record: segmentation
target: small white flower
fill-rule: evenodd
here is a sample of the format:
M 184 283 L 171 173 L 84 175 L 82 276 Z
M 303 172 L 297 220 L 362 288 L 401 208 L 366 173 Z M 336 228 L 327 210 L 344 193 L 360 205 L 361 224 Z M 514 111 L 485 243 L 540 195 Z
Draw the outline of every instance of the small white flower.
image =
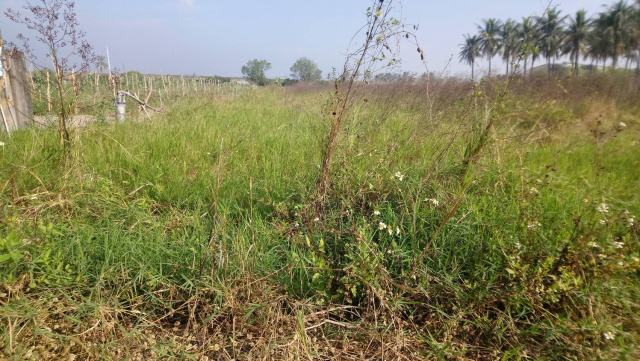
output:
M 608 256 L 604 254 L 600 254 L 597 256 L 601 259 L 606 259 L 607 257 Z
M 536 229 L 534 228 L 539 227 L 543 225 L 538 221 L 532 221 L 534 222 L 530 222 L 527 226 L 528 229 Z
M 589 199 L 588 198 L 584 198 L 583 201 L 584 203 L 588 203 L 589 201 Z
M 603 334 L 605 339 L 608 340 L 614 340 L 615 338 L 615 334 L 613 333 L 614 332 L 608 331 Z
M 593 242 L 589 242 L 588 245 L 593 248 L 598 248 L 598 247 L 597 243 Z
M 516 242 L 515 244 L 515 248 L 518 250 L 519 250 L 523 247 L 522 246 L 520 242 Z
M 401 231 L 399 227 L 396 227 L 396 234 L 399 235 L 401 234 Z
M 388 234 L 391 236 L 393 236 L 393 231 L 391 227 L 390 226 L 387 230 Z
M 532 187 L 530 190 L 530 194 L 531 192 L 532 194 L 535 193 L 535 194 L 539 193 L 539 191 L 536 187 Z
M 374 189 L 374 187 L 370 182 L 369 184 L 369 189 L 372 190 Z
M 619 261 L 618 264 L 620 266 L 624 266 L 624 262 L 623 261 Z
M 605 220 L 601 220 L 598 222 L 602 225 L 606 224 L 606 221 Z
M 378 210 L 376 210 L 372 213 L 377 216 L 381 214 L 382 213 Z
M 624 244 L 623 242 L 613 242 L 612 245 L 618 249 L 622 249 Z
M 395 177 L 397 177 L 399 181 L 402 181 L 403 180 L 403 176 L 400 171 L 398 171 L 395 173 Z
M 609 208 L 608 207 L 605 203 L 601 203 L 597 208 L 598 211 L 603 213 L 607 213 L 609 212 Z
M 626 123 L 622 122 L 620 122 L 619 125 L 621 128 L 625 128 L 627 127 Z
M 0 146 L 5 146 L 5 143 L 0 141 Z
M 294 225 L 294 227 L 297 227 L 295 228 L 299 227 L 299 223 L 297 221 Z
M 319 217 L 315 217 L 313 221 L 316 222 L 318 222 L 320 220 Z
M 381 222 L 380 221 L 378 229 L 381 230 L 383 230 L 387 228 L 387 225 L 385 223 Z
M 433 205 L 437 207 L 438 205 L 439 207 L 439 201 L 437 199 L 433 198 L 428 198 L 423 200 L 426 202 L 430 202 Z
M 635 217 L 633 216 L 629 216 L 631 217 L 627 218 L 628 225 L 626 226 L 631 227 L 633 226 L 635 222 Z
M 387 253 L 390 254 L 394 253 L 393 252 L 391 249 L 387 249 Z

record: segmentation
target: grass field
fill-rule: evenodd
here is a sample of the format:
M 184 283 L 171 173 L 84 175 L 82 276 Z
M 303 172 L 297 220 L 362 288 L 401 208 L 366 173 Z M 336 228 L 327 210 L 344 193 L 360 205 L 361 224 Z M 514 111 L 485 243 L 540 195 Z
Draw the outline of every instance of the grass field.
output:
M 73 130 L 72 165 L 66 167 L 56 130 L 35 128 L 0 136 L 0 320 L 0 359 L 161 359 L 165 360 L 290 359 L 460 359 L 464 360 L 573 359 L 637 360 L 640 355 L 639 228 L 634 216 L 640 214 L 640 102 L 636 78 L 605 76 L 515 81 L 505 91 L 502 82 L 474 84 L 452 80 L 434 81 L 428 92 L 424 84 L 379 84 L 362 87 L 349 107 L 332 166 L 330 192 L 320 200 L 315 191 L 327 135 L 331 89 L 320 86 L 268 87 L 224 98 L 213 95 L 181 100 L 149 121 L 93 124 Z

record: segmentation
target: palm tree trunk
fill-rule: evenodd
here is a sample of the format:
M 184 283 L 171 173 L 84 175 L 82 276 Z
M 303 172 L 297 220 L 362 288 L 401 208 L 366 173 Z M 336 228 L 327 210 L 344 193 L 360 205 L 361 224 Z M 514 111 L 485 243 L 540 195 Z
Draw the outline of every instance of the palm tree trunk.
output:
M 630 57 L 628 57 L 626 58 L 625 71 L 628 72 L 629 72 L 630 61 Z
M 524 57 L 524 76 L 526 79 L 527 75 L 527 61 L 528 57 L 526 54 Z
M 476 80 L 475 79 L 474 72 L 474 62 L 471 63 L 472 75 L 472 81 Z
M 489 57 L 489 71 L 488 75 L 489 79 L 491 77 L 492 63 L 492 57 Z
M 535 58 L 532 57 L 531 68 L 530 75 L 533 75 L 534 66 L 535 62 Z

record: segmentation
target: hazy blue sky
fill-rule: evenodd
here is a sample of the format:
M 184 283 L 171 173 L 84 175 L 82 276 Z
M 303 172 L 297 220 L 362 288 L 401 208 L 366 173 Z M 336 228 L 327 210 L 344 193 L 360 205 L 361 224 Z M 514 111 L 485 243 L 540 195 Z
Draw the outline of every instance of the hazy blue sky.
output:
M 240 67 L 252 58 L 266 59 L 273 65 L 267 76 L 288 76 L 290 67 L 297 58 L 305 56 L 314 60 L 326 75 L 333 67 L 341 67 L 347 46 L 352 36 L 364 23 L 368 0 L 96 0 L 76 0 L 79 23 L 98 54 L 105 54 L 105 47 L 109 47 L 112 65 L 129 70 L 158 73 L 241 76 Z M 540 14 L 548 6 L 548 0 L 403 0 L 402 5 L 402 17 L 405 23 L 419 25 L 418 35 L 420 43 L 426 53 L 429 70 L 439 72 L 446 69 L 451 76 L 470 71 L 468 66 L 458 63 L 457 55 L 465 33 L 475 33 L 482 20 L 490 17 L 520 19 L 524 16 Z M 591 15 L 602 10 L 602 3 L 610 4 L 614 0 L 554 0 L 555 4 L 566 14 L 573 14 L 582 7 Z M 402 53 L 403 69 L 420 73 L 425 70 L 417 58 L 414 46 L 406 44 Z M 22 28 L 12 23 L 2 14 L 0 24 L 5 40 L 13 40 Z M 8 7 L 19 8 L 27 1 L 13 0 L 0 0 L 0 9 L 4 12 Z M 496 57 L 494 64 L 502 71 L 504 67 Z

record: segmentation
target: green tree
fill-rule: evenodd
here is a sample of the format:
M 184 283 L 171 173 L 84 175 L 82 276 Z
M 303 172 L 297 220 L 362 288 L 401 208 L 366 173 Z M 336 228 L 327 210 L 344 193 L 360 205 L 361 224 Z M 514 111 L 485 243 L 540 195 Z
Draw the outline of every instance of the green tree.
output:
M 506 63 L 506 75 L 509 75 L 510 65 L 513 60 L 518 54 L 520 49 L 519 34 L 519 26 L 514 20 L 508 19 L 504 24 L 501 30 L 502 46 L 502 56 Z
M 259 60 L 255 59 L 247 62 L 241 69 L 243 75 L 249 80 L 257 84 L 258 85 L 263 86 L 268 84 L 268 80 L 266 77 L 265 72 L 271 69 L 271 64 L 265 60 Z
M 577 76 L 579 72 L 579 57 L 585 53 L 590 29 L 589 20 L 587 19 L 585 10 L 579 10 L 576 14 L 575 18 L 570 18 L 568 27 L 565 33 L 565 53 L 569 53 L 572 64 Z
M 480 46 L 482 40 L 479 35 L 471 35 L 467 34 L 465 37 L 465 42 L 462 44 L 460 44 L 461 48 L 459 55 L 459 60 L 468 64 L 471 66 L 472 73 L 471 73 L 473 81 L 474 77 L 474 67 L 476 59 L 481 56 Z
M 316 82 L 321 80 L 322 76 L 322 71 L 318 67 L 315 62 L 305 57 L 301 57 L 290 68 L 292 78 L 305 82 Z
M 536 58 L 537 59 L 539 52 L 538 44 L 539 42 L 540 32 L 538 27 L 532 17 L 526 17 L 522 19 L 522 23 L 518 26 L 520 34 L 520 42 L 519 47 L 522 51 L 522 56 L 524 60 L 524 76 L 527 77 L 527 62 L 529 57 L 531 57 L 531 69 L 533 69 Z
M 563 24 L 565 17 L 560 16 L 561 11 L 554 8 L 552 9 L 548 9 L 543 16 L 539 20 L 541 24 L 541 46 L 542 52 L 547 61 L 548 75 L 551 76 L 552 60 L 555 65 L 555 59 L 559 56 L 564 36 Z
M 488 58 L 489 62 L 489 71 L 488 76 L 491 77 L 492 61 L 493 58 L 500 49 L 501 47 L 501 41 L 500 37 L 501 29 L 502 25 L 500 20 L 492 18 L 484 21 L 483 25 L 478 27 L 480 33 L 481 41 L 481 50 L 483 54 Z
M 612 40 L 612 44 L 611 55 L 613 60 L 612 69 L 617 66 L 619 56 L 624 53 L 625 40 L 631 32 L 631 23 L 633 7 L 623 0 L 621 0 L 609 8 L 608 17 L 608 25 Z

